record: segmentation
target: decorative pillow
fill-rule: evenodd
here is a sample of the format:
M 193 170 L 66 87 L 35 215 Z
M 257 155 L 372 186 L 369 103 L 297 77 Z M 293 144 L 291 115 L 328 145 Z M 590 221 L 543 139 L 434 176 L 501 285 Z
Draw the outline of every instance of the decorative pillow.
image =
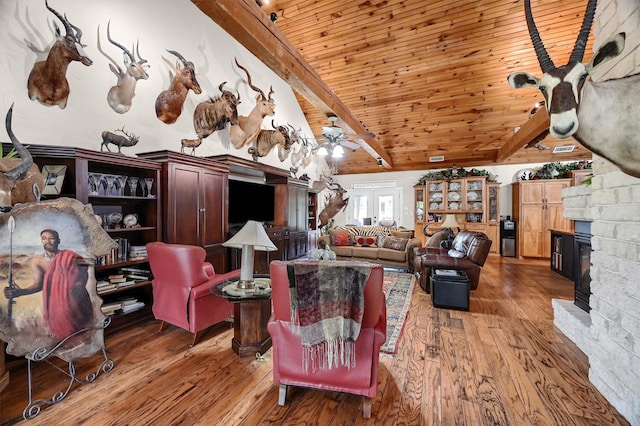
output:
M 448 255 L 451 257 L 458 258 L 463 258 L 465 255 L 466 254 L 455 249 L 451 249 L 448 251 Z
M 348 239 L 349 234 L 344 230 L 338 231 L 338 232 L 334 230 L 330 230 L 329 235 L 330 233 L 330 244 L 333 245 L 338 245 L 337 241 L 337 237 L 340 236 L 346 236 Z M 340 237 L 343 238 L 345 237 Z
M 362 247 L 376 247 L 377 245 L 377 237 L 373 236 L 357 236 L 356 239 L 356 244 Z
M 407 231 L 399 230 L 391 230 L 391 236 L 392 236 L 400 238 L 407 238 L 407 239 L 411 238 L 412 234 L 412 231 L 408 230 Z
M 385 248 L 397 250 L 402 251 L 406 250 L 406 247 L 410 239 L 405 238 L 391 237 L 384 238 L 382 247 Z
M 351 245 L 351 243 L 350 238 L 348 234 L 338 234 L 334 237 L 336 237 L 336 244 L 334 245 L 341 246 L 347 246 Z

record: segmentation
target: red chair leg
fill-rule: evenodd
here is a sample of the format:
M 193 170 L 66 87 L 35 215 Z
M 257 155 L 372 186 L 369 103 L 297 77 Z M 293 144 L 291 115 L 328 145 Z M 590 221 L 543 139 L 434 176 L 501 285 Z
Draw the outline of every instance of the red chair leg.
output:
M 161 321 L 160 327 L 158 332 L 160 333 L 167 329 L 168 325 L 168 323 Z

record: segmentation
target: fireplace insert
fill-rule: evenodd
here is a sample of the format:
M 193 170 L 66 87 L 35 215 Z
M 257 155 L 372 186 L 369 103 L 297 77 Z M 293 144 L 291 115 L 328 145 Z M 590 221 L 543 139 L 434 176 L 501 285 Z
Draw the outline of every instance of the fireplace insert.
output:
M 575 305 L 587 312 L 590 311 L 589 301 L 591 276 L 590 278 L 591 254 L 591 222 L 587 221 L 575 221 L 574 227 L 575 231 L 574 244 L 575 261 L 574 268 L 574 280 L 575 288 L 574 301 Z

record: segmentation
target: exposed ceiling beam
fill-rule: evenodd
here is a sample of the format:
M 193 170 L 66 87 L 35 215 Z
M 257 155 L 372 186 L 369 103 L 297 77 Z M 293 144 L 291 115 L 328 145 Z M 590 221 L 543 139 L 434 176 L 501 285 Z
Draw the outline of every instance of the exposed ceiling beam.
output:
M 497 154 L 496 162 L 502 162 L 514 154 L 520 149 L 549 129 L 550 122 L 548 113 L 546 107 L 542 105 L 534 115 L 521 126 L 518 132 L 514 133 L 508 141 L 502 145 Z
M 356 133 L 363 134 L 368 132 L 360 121 L 351 112 L 348 108 L 333 92 L 306 60 L 301 56 L 258 5 L 255 0 L 192 0 L 197 7 L 289 84 L 306 99 L 326 115 L 336 115 Z M 375 138 L 358 139 L 360 144 L 372 158 L 382 158 L 383 168 L 393 168 L 392 159 L 383 147 L 378 144 Z

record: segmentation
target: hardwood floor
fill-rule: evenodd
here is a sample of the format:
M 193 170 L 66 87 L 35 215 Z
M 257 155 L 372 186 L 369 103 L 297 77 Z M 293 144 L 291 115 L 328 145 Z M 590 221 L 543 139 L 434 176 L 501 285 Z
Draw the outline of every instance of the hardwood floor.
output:
M 294 424 L 343 425 L 361 424 L 390 425 L 624 425 L 628 424 L 588 381 L 587 357 L 554 326 L 551 298 L 572 298 L 572 283 L 549 270 L 548 262 L 490 257 L 482 272 L 478 290 L 472 292 L 470 312 L 433 308 L 429 295 L 416 286 L 411 309 L 398 352 L 395 356 L 381 355 L 378 392 L 370 420 L 363 420 L 361 398 L 351 395 L 296 388 L 290 391 L 286 407 L 277 406 L 278 390 L 272 383 L 271 350 L 260 360 L 250 357 L 239 359 L 231 349 L 232 329 L 224 323 L 206 331 L 197 347 L 188 348 L 192 335 L 173 327 L 157 335 L 158 324 L 154 321 L 107 338 L 107 347 L 116 367 L 89 385 L 75 385 L 65 400 L 56 405 L 47 407 L 32 421 L 21 420 L 22 411 L 27 404 L 26 369 L 19 366 L 12 368 L 10 385 L 2 395 L 1 419 L 3 425 L 218 425 Z M 34 398 L 48 398 L 66 386 L 66 378 L 49 367 L 39 366 L 34 370 Z M 100 360 L 93 358 L 79 363 L 78 370 L 81 376 L 94 371 Z

